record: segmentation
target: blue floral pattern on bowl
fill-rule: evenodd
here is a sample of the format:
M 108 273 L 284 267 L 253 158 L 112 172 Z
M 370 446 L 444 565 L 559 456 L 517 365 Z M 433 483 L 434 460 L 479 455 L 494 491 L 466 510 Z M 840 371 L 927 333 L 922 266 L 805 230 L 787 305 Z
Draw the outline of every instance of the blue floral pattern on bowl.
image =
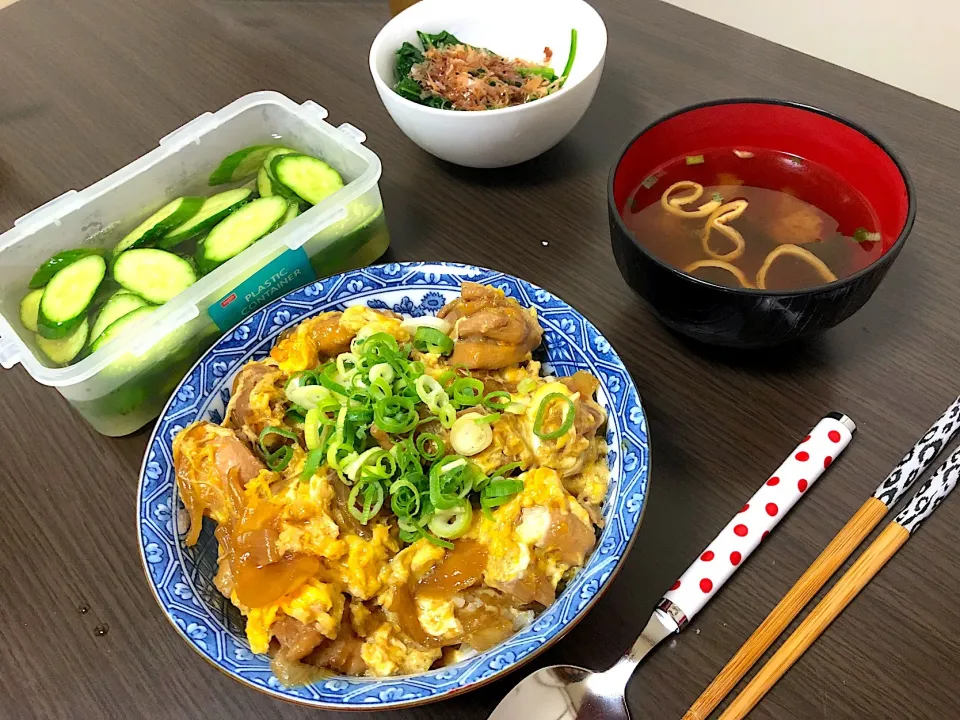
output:
M 647 493 L 649 461 L 645 416 L 634 382 L 610 344 L 590 322 L 557 297 L 525 281 L 492 270 L 449 263 L 397 263 L 352 271 L 316 282 L 291 293 L 251 315 L 220 339 L 195 365 L 171 397 L 151 436 L 141 471 L 138 493 L 138 538 L 146 576 L 163 611 L 182 637 L 199 653 L 229 676 L 265 693 L 294 702 L 329 709 L 387 709 L 419 704 L 450 696 L 497 678 L 545 649 L 578 622 L 600 596 L 623 559 L 638 528 Z M 418 675 L 377 679 L 348 677 L 330 678 L 305 687 L 283 688 L 270 673 L 269 657 L 251 654 L 239 612 L 214 587 L 217 551 L 212 525 L 208 520 L 196 546 L 188 549 L 182 542 L 188 522 L 178 496 L 172 461 L 172 439 L 183 427 L 199 419 L 222 422 L 232 378 L 246 362 L 266 356 L 280 332 L 318 313 L 360 304 L 416 316 L 435 313 L 447 301 L 457 296 L 463 280 L 495 285 L 527 307 L 535 307 L 546 333 L 542 352 L 551 373 L 565 376 L 583 368 L 602 380 L 598 400 L 609 411 L 608 436 L 611 484 L 604 510 L 605 526 L 596 550 L 553 605 L 528 626 L 497 647 L 458 664 Z

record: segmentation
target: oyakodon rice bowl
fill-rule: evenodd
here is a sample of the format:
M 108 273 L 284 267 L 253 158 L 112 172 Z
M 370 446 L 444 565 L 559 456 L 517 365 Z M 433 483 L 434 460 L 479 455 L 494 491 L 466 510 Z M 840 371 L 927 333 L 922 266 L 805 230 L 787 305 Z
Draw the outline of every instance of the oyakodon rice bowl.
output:
M 643 509 L 647 479 L 646 427 L 634 384 L 606 340 L 576 312 L 543 290 L 499 273 L 465 266 L 404 264 L 354 271 L 299 290 L 249 318 L 223 338 L 193 369 L 169 403 L 147 450 L 140 486 L 140 541 L 147 575 L 166 614 L 193 647 L 229 675 L 279 697 L 328 708 L 382 708 L 416 704 L 462 692 L 508 671 L 552 643 L 583 616 L 608 583 L 629 546 Z

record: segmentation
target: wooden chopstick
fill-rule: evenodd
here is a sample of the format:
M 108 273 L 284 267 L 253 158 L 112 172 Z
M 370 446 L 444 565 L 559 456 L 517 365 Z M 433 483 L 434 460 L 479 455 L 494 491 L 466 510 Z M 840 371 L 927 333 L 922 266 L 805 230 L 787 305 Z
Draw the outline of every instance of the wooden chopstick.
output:
M 889 525 L 882 532 L 756 675 L 742 692 L 720 716 L 720 720 L 741 720 L 802 655 L 882 568 L 954 488 L 960 478 L 960 447 L 937 470 Z
M 958 397 L 905 456 L 879 486 L 872 497 L 867 500 L 794 585 L 683 716 L 683 720 L 705 720 L 809 602 L 877 526 L 890 509 L 906 494 L 915 479 L 926 471 L 940 452 L 960 431 L 960 397 Z

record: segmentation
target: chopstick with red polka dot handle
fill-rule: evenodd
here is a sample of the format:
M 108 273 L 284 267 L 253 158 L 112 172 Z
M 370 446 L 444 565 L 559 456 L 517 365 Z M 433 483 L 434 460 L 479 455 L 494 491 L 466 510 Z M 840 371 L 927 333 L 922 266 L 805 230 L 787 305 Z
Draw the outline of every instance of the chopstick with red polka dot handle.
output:
M 960 397 L 958 397 L 904 456 L 877 488 L 873 495 L 863 504 L 741 647 L 685 714 L 682 720 L 705 720 L 818 592 L 836 572 L 897 502 L 903 497 L 916 480 L 928 469 L 939 454 L 960 432 Z
M 856 427 L 852 420 L 839 413 L 831 413 L 818 423 L 790 455 L 694 562 L 673 585 L 660 602 L 659 609 L 667 613 L 681 629 L 697 614 L 816 481 L 850 442 Z

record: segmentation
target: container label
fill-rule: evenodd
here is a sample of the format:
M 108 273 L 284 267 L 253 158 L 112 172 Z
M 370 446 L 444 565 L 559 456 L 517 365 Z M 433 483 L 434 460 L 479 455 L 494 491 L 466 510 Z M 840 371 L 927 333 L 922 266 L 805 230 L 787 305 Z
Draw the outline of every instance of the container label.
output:
M 315 274 L 303 247 L 286 251 L 239 285 L 218 301 L 210 305 L 208 313 L 221 331 L 226 331 L 238 323 L 245 317 L 277 298 L 316 279 Z

